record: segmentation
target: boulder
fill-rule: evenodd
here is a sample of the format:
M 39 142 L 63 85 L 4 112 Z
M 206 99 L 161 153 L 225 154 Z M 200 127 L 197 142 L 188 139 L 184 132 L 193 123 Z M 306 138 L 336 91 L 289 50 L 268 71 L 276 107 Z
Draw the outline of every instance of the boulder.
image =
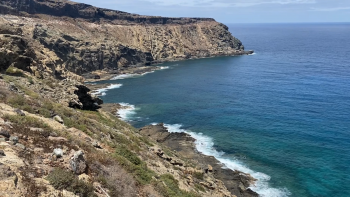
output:
M 0 130 L 0 136 L 2 136 L 6 138 L 10 138 L 10 135 L 8 131 L 4 130 Z
M 19 138 L 16 136 L 11 136 L 10 139 L 10 141 L 14 143 L 14 145 L 18 143 Z
M 70 160 L 70 168 L 74 173 L 78 175 L 82 174 L 86 171 L 87 165 L 84 157 L 84 153 L 80 150 L 78 151 L 76 151 L 73 156 Z
M 62 157 L 63 155 L 63 150 L 59 148 L 55 149 L 54 148 L 53 154 L 58 158 Z
M 53 117 L 54 120 L 62 124 L 64 123 L 63 119 L 59 116 L 57 115 Z

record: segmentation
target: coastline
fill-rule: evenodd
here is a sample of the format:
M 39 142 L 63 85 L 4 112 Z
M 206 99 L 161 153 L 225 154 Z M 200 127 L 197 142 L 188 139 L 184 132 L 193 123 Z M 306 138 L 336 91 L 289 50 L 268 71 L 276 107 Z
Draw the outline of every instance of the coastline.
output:
M 217 179 L 223 182 L 227 189 L 234 195 L 245 197 L 256 197 L 260 195 L 254 191 L 250 187 L 254 186 L 254 185 L 257 180 L 249 174 L 237 170 L 233 170 L 227 167 L 214 156 L 209 156 L 199 151 L 195 143 L 196 139 L 188 134 L 183 132 L 177 133 L 169 132 L 169 128 L 165 127 L 163 123 L 156 125 L 149 125 L 139 129 L 141 135 L 147 136 L 152 139 L 179 153 L 184 159 L 193 161 L 205 170 L 210 166 L 214 169 L 211 174 Z M 159 66 L 155 66 L 150 69 L 146 69 L 141 72 L 137 69 L 136 72 L 132 69 L 117 75 L 113 74 L 107 74 L 108 79 L 104 78 L 88 81 L 87 87 L 98 96 L 103 96 L 99 90 L 107 90 L 113 85 L 117 88 L 116 84 L 92 84 L 95 82 L 117 78 L 122 79 L 138 75 L 142 76 L 142 75 L 154 72 L 154 71 L 163 69 L 165 69 Z M 101 105 L 102 109 L 113 114 L 124 122 L 128 122 L 127 117 L 135 108 L 131 105 L 120 103 L 106 103 Z M 156 138 L 158 132 L 163 133 L 167 133 L 167 139 L 161 140 L 161 142 Z M 152 135 L 147 132 L 154 133 Z
M 196 139 L 190 135 L 186 133 L 182 132 L 170 132 L 170 128 L 166 125 L 162 123 L 157 124 L 149 125 L 139 129 L 140 135 L 146 136 L 159 143 L 168 147 L 179 155 L 186 160 L 190 160 L 194 162 L 198 165 L 207 173 L 213 175 L 215 179 L 222 181 L 228 190 L 233 194 L 238 196 L 247 197 L 257 197 L 260 195 L 253 191 L 250 187 L 255 184 L 257 180 L 249 174 L 239 171 L 228 168 L 221 162 L 213 156 L 209 156 L 202 153 L 196 148 Z

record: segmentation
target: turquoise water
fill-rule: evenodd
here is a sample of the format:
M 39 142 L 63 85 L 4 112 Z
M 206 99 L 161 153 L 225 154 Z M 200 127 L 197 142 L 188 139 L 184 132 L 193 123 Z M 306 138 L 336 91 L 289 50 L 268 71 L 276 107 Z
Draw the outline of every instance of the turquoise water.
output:
M 253 189 L 263 196 L 333 196 L 346 197 L 350 196 L 350 34 L 350 24 L 301 24 L 284 25 L 228 25 L 234 35 L 241 39 L 247 49 L 255 49 L 256 55 L 236 57 L 224 57 L 176 62 L 162 65 L 169 68 L 142 76 L 108 81 L 123 84 L 120 88 L 108 90 L 102 98 L 105 102 L 116 103 L 127 103 L 136 109 L 132 111 L 124 111 L 120 114 L 136 127 L 158 122 L 164 122 L 174 132 L 183 130 L 190 133 L 198 139 L 197 148 L 206 154 L 214 155 L 229 167 L 249 172 L 259 180 Z

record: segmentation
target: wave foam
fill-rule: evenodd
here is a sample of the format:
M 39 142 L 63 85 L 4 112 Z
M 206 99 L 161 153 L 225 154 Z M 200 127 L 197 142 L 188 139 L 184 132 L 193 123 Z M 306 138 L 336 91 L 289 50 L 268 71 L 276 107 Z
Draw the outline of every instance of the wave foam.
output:
M 255 51 L 254 53 L 250 54 L 247 55 L 256 55 Z
M 121 84 L 112 84 L 110 85 L 105 88 L 100 89 L 96 90 L 92 93 L 90 94 L 101 96 L 105 96 L 107 91 L 113 89 L 119 88 L 123 85 Z
M 128 121 L 130 116 L 136 114 L 135 110 L 136 110 L 135 106 L 127 103 L 119 103 L 123 108 L 118 110 L 117 113 L 122 120 L 127 121 Z
M 262 197 L 286 197 L 292 194 L 285 188 L 281 189 L 273 188 L 269 187 L 268 181 L 269 181 L 271 177 L 263 173 L 254 171 L 245 166 L 241 161 L 234 159 L 224 157 L 225 152 L 220 152 L 215 149 L 213 140 L 209 137 L 204 135 L 201 133 L 196 133 L 182 129 L 182 124 L 163 124 L 167 128 L 169 132 L 177 133 L 184 132 L 190 134 L 195 140 L 196 149 L 203 154 L 209 156 L 213 156 L 219 161 L 224 164 L 227 168 L 244 172 L 249 174 L 253 177 L 257 179 L 257 181 L 254 186 L 250 187 L 253 191 L 258 193 Z

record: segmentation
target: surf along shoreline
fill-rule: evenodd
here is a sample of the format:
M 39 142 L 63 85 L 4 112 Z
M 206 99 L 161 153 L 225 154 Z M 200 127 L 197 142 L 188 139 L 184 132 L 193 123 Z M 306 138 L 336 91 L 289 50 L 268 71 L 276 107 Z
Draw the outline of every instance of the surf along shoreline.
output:
M 197 134 L 180 129 L 181 125 L 175 131 L 172 127 L 175 125 L 168 125 L 161 123 L 158 124 L 150 125 L 140 128 L 140 134 L 147 136 L 156 141 L 174 150 L 180 154 L 185 158 L 193 161 L 207 171 L 210 169 L 215 178 L 222 181 L 230 192 L 235 195 L 247 197 L 254 196 L 287 196 L 291 194 L 285 189 L 277 189 L 269 187 L 268 184 L 269 176 L 259 172 L 255 172 L 246 167 L 242 164 L 230 164 L 237 161 L 227 161 L 228 159 L 220 157 L 217 151 L 205 151 L 199 146 L 203 145 L 203 140 L 199 140 L 198 138 L 207 138 L 208 144 L 212 143 L 209 138 L 200 134 Z M 108 73 L 108 78 L 95 79 L 88 81 L 87 85 L 96 96 L 104 96 L 109 89 L 120 88 L 123 84 L 113 84 L 109 83 L 105 84 L 93 84 L 93 82 L 108 80 L 119 79 L 142 76 L 160 70 L 169 68 L 170 67 L 154 66 L 148 66 L 148 69 L 132 69 L 117 75 Z M 108 103 L 102 105 L 102 109 L 110 112 L 122 120 L 128 123 L 128 115 L 135 113 L 135 106 L 125 103 Z M 168 137 L 163 139 L 158 137 L 164 135 Z M 256 178 L 254 175 L 260 176 Z

